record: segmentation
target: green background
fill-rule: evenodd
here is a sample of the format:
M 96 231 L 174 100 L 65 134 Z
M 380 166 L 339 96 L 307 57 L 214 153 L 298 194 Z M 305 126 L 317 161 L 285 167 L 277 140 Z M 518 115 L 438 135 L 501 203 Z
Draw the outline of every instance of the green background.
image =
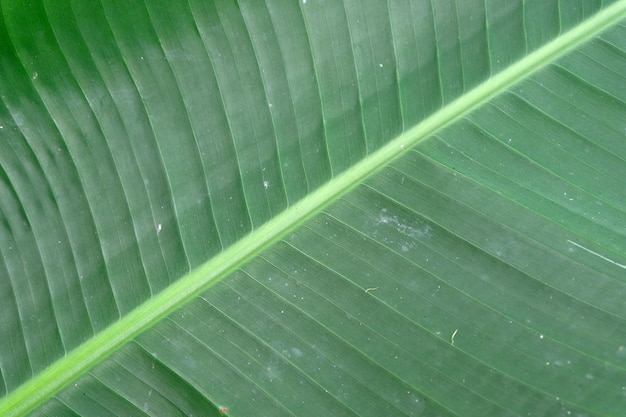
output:
M 0 3 L 0 287 L 0 410 L 8 415 L 63 416 L 210 416 L 227 406 L 229 415 L 318 416 L 620 416 L 626 405 L 626 79 L 626 1 L 451 1 L 152 1 L 148 2 L 5 0 Z M 97 350 L 104 338 L 112 340 L 106 351 Z

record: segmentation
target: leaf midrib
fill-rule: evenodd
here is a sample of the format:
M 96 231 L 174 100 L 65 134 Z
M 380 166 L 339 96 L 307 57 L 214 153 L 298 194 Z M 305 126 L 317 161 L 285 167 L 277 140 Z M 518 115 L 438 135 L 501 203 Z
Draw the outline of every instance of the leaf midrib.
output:
M 265 224 L 139 306 L 118 321 L 114 323 L 25 383 L 0 401 L 0 416 L 22 416 L 31 411 L 138 335 L 234 271 L 285 235 L 299 226 L 360 183 L 366 178 L 416 144 L 459 119 L 514 84 L 524 79 L 537 70 L 546 66 L 565 53 L 622 19 L 626 17 L 626 0 L 620 0 L 499 73 L 441 109 L 301 200 Z

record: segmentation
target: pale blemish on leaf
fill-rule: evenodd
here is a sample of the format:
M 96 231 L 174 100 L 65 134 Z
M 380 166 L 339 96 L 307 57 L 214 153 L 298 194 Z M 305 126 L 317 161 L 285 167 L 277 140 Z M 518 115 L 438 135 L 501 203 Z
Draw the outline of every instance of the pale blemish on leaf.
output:
M 396 215 L 391 215 L 387 213 L 387 209 L 383 208 L 379 213 L 378 224 L 384 224 L 393 226 L 400 233 L 408 237 L 416 239 L 430 239 L 432 236 L 432 229 L 428 224 L 412 225 L 405 223 L 403 219 Z

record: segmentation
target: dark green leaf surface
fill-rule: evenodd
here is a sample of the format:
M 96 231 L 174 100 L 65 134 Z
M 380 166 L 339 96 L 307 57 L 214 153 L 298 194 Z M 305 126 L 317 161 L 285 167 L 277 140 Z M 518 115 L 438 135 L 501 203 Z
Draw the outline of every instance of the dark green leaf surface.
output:
M 0 30 L 0 313 L 0 414 L 47 416 L 213 416 L 226 406 L 229 415 L 354 416 L 620 416 L 626 403 L 626 199 L 626 1 L 372 1 L 208 2 L 34 1 L 4 0 Z M 119 331 L 108 350 L 98 351 L 98 341 Z M 554 61 L 560 50 L 551 44 L 571 49 Z M 51 381 L 64 381 L 44 395 Z M 513 73 L 501 87 L 497 77 Z M 548 51 L 534 62 L 533 51 Z

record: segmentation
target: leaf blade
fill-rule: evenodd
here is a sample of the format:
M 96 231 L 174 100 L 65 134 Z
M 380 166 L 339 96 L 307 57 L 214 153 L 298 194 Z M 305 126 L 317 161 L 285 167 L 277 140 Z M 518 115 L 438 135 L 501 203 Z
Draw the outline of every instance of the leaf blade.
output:
M 153 317 L 155 322 L 178 306 L 182 299 L 188 299 L 203 289 L 207 284 L 197 277 L 208 271 L 219 274 L 225 274 L 235 268 L 246 256 L 251 257 L 285 232 L 301 223 L 355 184 L 360 183 L 374 168 L 382 166 L 404 150 L 400 145 L 409 146 L 413 145 L 410 141 L 400 138 L 381 150 L 377 155 L 362 165 L 358 165 L 348 171 L 347 175 L 335 179 L 333 184 L 341 184 L 341 191 L 333 190 L 333 186 L 322 187 L 313 199 L 318 201 L 307 209 L 307 215 L 292 216 L 288 212 L 273 225 L 276 229 L 272 229 L 272 223 L 257 230 L 257 234 L 266 236 L 266 240 L 255 242 L 256 247 L 250 243 L 244 244 L 237 244 L 216 257 L 215 265 L 220 265 L 221 270 L 206 266 L 199 272 L 191 275 L 196 277 L 178 287 L 178 282 L 165 291 L 163 298 L 157 297 L 142 307 L 144 310 L 138 316 L 144 317 L 144 313 L 159 308 L 160 314 Z M 410 131 L 406 135 L 412 137 L 415 143 L 429 133 L 433 133 L 454 119 L 461 117 L 463 108 L 470 109 L 495 94 L 495 90 L 476 93 L 478 98 L 473 98 L 471 94 L 464 100 L 470 100 L 463 104 L 447 106 L 444 112 L 444 118 L 440 114 L 432 119 L 427 120 L 417 131 Z M 122 340 L 129 340 L 137 333 L 129 332 L 118 332 L 119 328 L 112 327 L 103 333 L 102 339 L 107 339 L 115 334 L 124 334 Z M 173 292 L 179 294 L 179 288 L 186 288 L 183 298 L 169 299 Z M 140 321 L 140 318 L 133 319 L 132 313 L 124 317 L 127 322 Z M 298 208 L 308 205 L 304 202 L 289 209 L 298 213 Z M 405 232 L 413 233 L 412 229 L 402 228 L 399 222 L 396 226 Z M 228 253 L 232 260 L 230 264 L 223 262 Z M 519 69 L 519 74 L 523 74 L 530 69 L 527 67 Z M 507 86 L 506 82 L 511 82 L 511 72 L 508 79 L 499 88 Z M 245 256 L 233 255 L 234 252 L 245 253 Z M 99 339 L 95 338 L 92 343 L 100 345 Z M 605 306 L 614 311 L 617 306 Z M 566 39 L 566 42 L 577 42 L 576 40 Z M 194 281 L 194 286 L 189 286 L 189 281 Z M 116 349 L 114 344 L 109 352 Z M 543 57 L 536 62 L 543 62 Z M 515 75 L 512 79 L 516 79 L 519 75 Z M 560 48 L 554 48 L 552 53 Z M 140 328 L 146 324 L 139 324 Z M 372 217 L 377 217 L 375 212 Z

